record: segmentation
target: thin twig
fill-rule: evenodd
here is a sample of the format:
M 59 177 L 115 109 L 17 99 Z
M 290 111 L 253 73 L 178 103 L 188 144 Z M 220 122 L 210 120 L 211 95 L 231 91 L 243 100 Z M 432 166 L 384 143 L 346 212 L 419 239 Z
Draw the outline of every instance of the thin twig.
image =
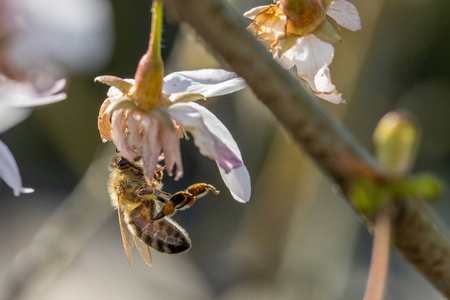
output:
M 382 300 L 385 288 L 389 262 L 390 243 L 391 233 L 391 216 L 383 210 L 375 219 L 374 228 L 374 238 L 371 262 L 366 291 L 364 296 L 364 300 Z
M 323 171 L 339 184 L 345 195 L 349 186 L 355 178 L 362 177 L 382 180 L 383 176 L 367 151 L 355 142 L 348 132 L 329 115 L 320 105 L 318 101 L 300 87 L 298 81 L 280 67 L 269 54 L 245 29 L 246 25 L 241 15 L 236 13 L 221 0 L 164 0 L 182 21 L 188 22 L 211 47 L 223 57 L 232 69 L 244 78 L 257 97 L 265 104 L 298 144 L 302 145 Z M 450 298 L 450 243 L 447 237 L 437 228 L 433 219 L 424 211 L 424 207 L 416 202 L 399 201 L 393 223 L 393 243 L 410 263 L 414 265 L 432 284 L 446 296 Z

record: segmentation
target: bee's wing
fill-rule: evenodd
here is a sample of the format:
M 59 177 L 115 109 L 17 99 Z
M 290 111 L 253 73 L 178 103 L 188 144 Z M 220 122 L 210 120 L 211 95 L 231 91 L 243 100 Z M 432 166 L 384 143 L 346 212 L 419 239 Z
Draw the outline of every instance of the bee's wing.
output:
M 131 253 L 131 249 L 133 245 L 133 238 L 127 227 L 124 223 L 122 207 L 122 203 L 121 198 L 118 194 L 118 209 L 117 207 L 119 221 L 120 229 L 123 243 L 125 252 L 130 266 L 132 265 Z
M 150 251 L 149 246 L 136 236 L 133 236 L 136 247 L 144 260 L 151 268 L 152 265 L 152 260 Z

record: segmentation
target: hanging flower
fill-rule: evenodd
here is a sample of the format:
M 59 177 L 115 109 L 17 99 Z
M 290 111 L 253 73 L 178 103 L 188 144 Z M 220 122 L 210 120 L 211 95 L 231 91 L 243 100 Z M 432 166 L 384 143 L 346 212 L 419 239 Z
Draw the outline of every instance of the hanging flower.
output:
M 9 79 L 1 74 L 0 76 L 0 133 L 4 132 L 18 123 L 28 116 L 32 107 L 34 107 L 58 102 L 66 98 L 66 94 L 59 92 L 65 87 L 65 80 L 63 79 L 56 82 L 52 88 L 44 92 L 38 92 L 30 82 L 20 82 Z M 31 193 L 34 189 L 22 187 L 22 181 L 17 164 L 9 148 L 0 140 L 0 177 L 13 189 L 15 197 L 23 193 Z
M 172 176 L 175 169 L 175 179 L 181 178 L 183 174 L 179 140 L 189 131 L 192 135 L 200 153 L 216 161 L 223 179 L 235 199 L 241 202 L 249 201 L 251 191 L 249 174 L 243 162 L 238 146 L 227 129 L 213 114 L 203 107 L 193 102 L 197 100 L 206 100 L 206 98 L 228 94 L 242 89 L 246 86 L 245 81 L 234 73 L 223 70 L 209 69 L 173 73 L 164 77 L 164 65 L 161 57 L 162 9 L 162 0 L 153 1 L 151 31 L 148 49 L 139 62 L 134 79 L 123 79 L 113 76 L 101 76 L 94 79 L 110 86 L 108 97 L 101 106 L 98 119 L 99 132 L 103 141 L 113 141 L 117 148 L 128 161 L 133 161 L 138 157 L 142 157 L 144 168 L 144 174 L 148 182 L 151 182 L 159 162 L 164 159 L 167 173 Z
M 183 174 L 179 140 L 187 131 L 191 133 L 201 154 L 215 160 L 225 183 L 236 200 L 242 202 L 248 202 L 250 195 L 250 178 L 237 145 L 225 125 L 208 110 L 194 101 L 227 94 L 240 90 L 246 86 L 245 81 L 234 73 L 217 69 L 205 69 L 201 70 L 171 73 L 163 79 L 162 91 L 159 106 L 153 109 L 147 110 L 138 106 L 131 92 L 136 83 L 131 79 L 124 80 L 113 76 L 100 76 L 95 80 L 112 86 L 108 92 L 108 97 L 101 107 L 98 120 L 99 129 L 103 142 L 112 141 L 127 160 L 132 161 L 139 156 L 143 158 L 146 180 L 151 180 L 159 160 L 164 158 L 168 174 L 172 175 L 175 168 L 175 179 L 179 179 Z
M 359 15 L 356 9 L 350 2 L 343 0 L 283 0 L 271 5 L 255 7 L 243 15 L 253 20 L 248 29 L 272 53 L 274 57 L 284 68 L 289 69 L 295 65 L 297 69 L 297 75 L 305 81 L 313 92 L 319 97 L 330 102 L 337 104 L 344 102 L 341 95 L 331 81 L 330 72 L 328 67 L 331 63 L 334 55 L 333 43 L 339 42 L 341 39 L 331 22 L 333 22 L 352 31 L 361 30 L 361 25 Z

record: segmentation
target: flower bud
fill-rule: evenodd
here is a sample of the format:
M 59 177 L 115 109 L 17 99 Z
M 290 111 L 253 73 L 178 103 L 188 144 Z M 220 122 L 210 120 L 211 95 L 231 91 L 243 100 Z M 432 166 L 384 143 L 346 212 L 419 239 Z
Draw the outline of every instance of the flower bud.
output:
M 292 24 L 294 29 L 295 33 L 301 36 L 310 34 L 317 29 L 320 24 L 325 20 L 326 12 L 325 8 L 320 0 L 281 0 L 280 2 L 283 13 L 287 15 L 288 19 Z
M 382 166 L 390 176 L 397 177 L 402 177 L 406 176 L 415 160 L 419 138 L 419 126 L 412 116 L 404 112 L 390 112 L 383 117 L 378 124 L 373 136 L 375 147 L 376 157 Z

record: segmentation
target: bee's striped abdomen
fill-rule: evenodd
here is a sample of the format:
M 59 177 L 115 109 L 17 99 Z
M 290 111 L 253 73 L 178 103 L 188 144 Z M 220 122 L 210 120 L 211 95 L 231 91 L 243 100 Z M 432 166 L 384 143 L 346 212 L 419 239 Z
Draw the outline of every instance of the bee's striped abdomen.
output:
M 129 227 L 136 235 L 138 237 L 148 245 L 160 252 L 171 254 L 183 252 L 190 248 L 190 240 L 184 229 L 168 217 L 153 222 L 150 217 L 156 215 L 156 206 L 153 200 L 148 203 L 142 203 L 131 211 L 126 221 Z

